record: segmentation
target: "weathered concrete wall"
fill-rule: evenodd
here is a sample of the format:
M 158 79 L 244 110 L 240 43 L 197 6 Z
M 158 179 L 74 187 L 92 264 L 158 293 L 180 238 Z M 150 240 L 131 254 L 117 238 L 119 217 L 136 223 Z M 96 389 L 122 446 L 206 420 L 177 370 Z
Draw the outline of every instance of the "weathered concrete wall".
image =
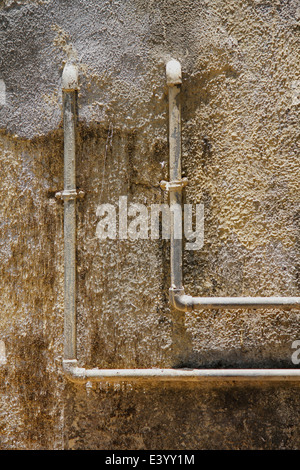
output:
M 190 182 L 186 192 L 186 202 L 205 204 L 205 242 L 202 251 L 185 251 L 184 266 L 186 292 L 197 295 L 299 295 L 299 216 L 300 212 L 299 119 L 300 88 L 299 43 L 300 10 L 298 1 L 223 0 L 205 1 L 82 0 L 24 1 L 5 0 L 0 3 L 0 75 L 1 285 L 0 340 L 5 342 L 7 362 L 0 366 L 0 449 L 292 449 L 300 448 L 298 386 L 283 384 L 148 385 L 86 386 L 67 383 L 62 372 L 63 336 L 63 206 L 53 197 L 63 186 L 63 143 L 60 84 L 63 65 L 71 57 L 78 63 L 80 76 L 77 171 L 78 184 L 87 194 L 78 204 L 78 353 L 80 365 L 91 367 L 291 367 L 292 342 L 300 338 L 298 312 L 280 310 L 207 312 L 184 315 L 169 308 L 169 244 L 162 240 L 112 240 L 101 243 L 96 236 L 96 208 L 101 202 L 116 203 L 120 195 L 127 195 L 129 202 L 153 203 L 168 202 L 158 183 L 168 177 L 168 125 L 165 62 L 172 57 L 181 60 L 183 71 L 183 169 Z

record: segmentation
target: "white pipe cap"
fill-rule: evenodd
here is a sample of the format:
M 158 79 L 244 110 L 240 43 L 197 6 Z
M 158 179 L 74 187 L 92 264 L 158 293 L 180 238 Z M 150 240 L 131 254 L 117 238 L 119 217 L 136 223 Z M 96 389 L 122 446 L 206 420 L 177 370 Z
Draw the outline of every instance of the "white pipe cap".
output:
M 177 85 L 182 83 L 181 66 L 180 62 L 174 59 L 172 59 L 166 64 L 166 68 L 167 84 L 172 86 L 173 85 Z

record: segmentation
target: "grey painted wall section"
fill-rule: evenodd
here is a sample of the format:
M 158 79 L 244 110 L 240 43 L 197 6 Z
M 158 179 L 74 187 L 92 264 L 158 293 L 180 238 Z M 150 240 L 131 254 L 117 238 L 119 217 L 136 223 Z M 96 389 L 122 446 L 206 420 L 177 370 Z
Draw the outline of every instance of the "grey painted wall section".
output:
M 127 195 L 129 201 L 146 204 L 168 202 L 158 182 L 168 179 L 168 111 L 165 63 L 172 57 L 181 61 L 183 73 L 182 101 L 183 173 L 190 179 L 185 194 L 186 202 L 205 204 L 205 245 L 200 251 L 184 251 L 185 286 L 190 295 L 220 296 L 227 295 L 299 295 L 299 216 L 300 212 L 299 117 L 299 35 L 300 13 L 298 1 L 223 0 L 205 1 L 94 1 L 1 1 L 0 5 L 0 182 L 1 186 L 0 289 L 0 449 L 294 449 L 300 448 L 297 384 L 160 384 L 74 385 L 65 380 L 61 365 L 63 350 L 63 206 L 53 195 L 63 188 L 63 151 L 61 75 L 65 61 L 73 59 L 79 67 L 77 181 L 87 196 L 78 202 L 77 218 L 78 224 L 78 356 L 80 365 L 88 367 L 292 367 L 293 341 L 300 340 L 299 312 L 276 309 L 202 312 L 185 314 L 171 310 L 168 302 L 169 274 L 169 243 L 162 240 L 109 240 L 101 243 L 96 236 L 97 208 L 101 203 L 117 204 L 119 196 Z

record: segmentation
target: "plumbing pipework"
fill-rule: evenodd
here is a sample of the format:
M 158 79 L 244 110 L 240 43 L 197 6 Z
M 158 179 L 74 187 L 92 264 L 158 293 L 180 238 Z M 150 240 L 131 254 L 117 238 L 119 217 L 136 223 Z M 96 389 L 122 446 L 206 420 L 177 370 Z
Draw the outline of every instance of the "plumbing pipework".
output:
M 77 353 L 76 308 L 76 199 L 83 196 L 83 192 L 77 191 L 76 186 L 76 129 L 77 113 L 76 106 L 78 86 L 78 75 L 76 66 L 68 63 L 64 69 L 62 79 L 64 138 L 64 188 L 62 192 L 57 193 L 57 197 L 63 199 L 64 205 L 64 348 L 63 369 L 67 378 L 71 381 L 77 383 L 86 383 L 91 381 L 104 382 L 129 382 L 150 380 L 161 381 L 186 381 L 227 380 L 231 381 L 244 380 L 262 380 L 266 381 L 279 380 L 293 381 L 300 379 L 300 369 L 163 369 L 159 368 L 137 369 L 89 369 L 78 366 Z M 171 301 L 173 306 L 182 310 L 190 308 L 219 308 L 271 306 L 288 306 L 299 307 L 300 298 L 208 298 L 192 297 L 184 295 L 182 279 L 182 247 L 181 240 L 175 239 L 173 223 L 171 241 Z M 180 101 L 181 69 L 178 61 L 171 61 L 167 66 L 167 79 L 169 87 L 170 127 L 170 183 L 161 183 L 170 193 L 170 204 L 181 204 L 182 187 L 186 184 L 186 180 L 181 179 L 181 130 Z
M 169 99 L 169 166 L 170 182 L 161 181 L 161 187 L 169 192 L 171 221 L 170 254 L 171 263 L 170 267 L 171 275 L 171 286 L 169 292 L 171 305 L 175 308 L 184 312 L 193 310 L 214 309 L 262 308 L 274 307 L 293 308 L 300 309 L 300 297 L 194 297 L 184 294 L 182 267 L 182 238 L 175 237 L 174 223 L 175 219 L 172 208 L 176 204 L 182 205 L 182 193 L 183 187 L 187 184 L 187 180 L 181 178 L 181 111 L 180 96 L 182 80 L 181 66 L 178 61 L 173 59 L 167 63 L 166 69 Z

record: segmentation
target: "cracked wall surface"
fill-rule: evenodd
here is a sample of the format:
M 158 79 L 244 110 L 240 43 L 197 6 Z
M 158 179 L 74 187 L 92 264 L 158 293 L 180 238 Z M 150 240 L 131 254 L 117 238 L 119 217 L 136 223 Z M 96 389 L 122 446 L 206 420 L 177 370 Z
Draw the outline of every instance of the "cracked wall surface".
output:
M 183 74 L 182 97 L 182 166 L 189 183 L 185 190 L 185 203 L 204 203 L 204 245 L 201 250 L 184 252 L 184 275 L 186 292 L 192 295 L 219 296 L 299 296 L 300 214 L 299 115 L 300 93 L 299 39 L 300 9 L 298 0 L 215 0 L 211 1 L 139 0 L 44 0 L 1 0 L 0 5 L 0 174 L 1 185 L 0 275 L 0 449 L 298 449 L 300 445 L 297 398 L 299 385 L 282 383 L 166 384 L 105 384 L 73 385 L 62 374 L 63 341 L 63 204 L 54 197 L 63 187 L 63 146 L 61 74 L 67 60 L 75 61 L 79 70 L 77 164 L 77 186 L 86 193 L 77 203 L 77 319 L 79 364 L 84 367 L 119 368 L 184 367 L 292 368 L 293 341 L 300 340 L 298 311 L 279 309 L 193 312 L 185 315 L 170 308 L 168 297 L 169 281 L 169 240 L 99 240 L 96 235 L 98 205 L 106 203 L 117 205 L 120 196 L 128 196 L 128 203 L 157 204 L 169 202 L 159 183 L 168 179 L 168 106 L 165 65 L 172 56 L 181 62 Z

